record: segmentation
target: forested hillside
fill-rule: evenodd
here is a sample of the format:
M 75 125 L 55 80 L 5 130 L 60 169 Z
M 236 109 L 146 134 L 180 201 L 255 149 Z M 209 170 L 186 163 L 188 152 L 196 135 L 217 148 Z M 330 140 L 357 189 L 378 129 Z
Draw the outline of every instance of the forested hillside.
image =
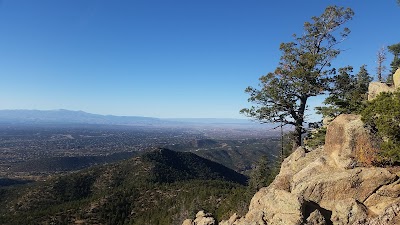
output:
M 166 149 L 160 149 L 118 163 L 95 167 L 71 174 L 53 178 L 45 182 L 27 184 L 18 186 L 0 188 L 0 224 L 7 224 L 69 224 L 78 222 L 92 224 L 170 224 L 179 224 L 185 218 L 193 215 L 199 210 L 203 209 L 214 213 L 218 218 L 223 218 L 239 207 L 245 207 L 246 193 L 246 177 L 226 167 L 190 153 L 176 152 Z

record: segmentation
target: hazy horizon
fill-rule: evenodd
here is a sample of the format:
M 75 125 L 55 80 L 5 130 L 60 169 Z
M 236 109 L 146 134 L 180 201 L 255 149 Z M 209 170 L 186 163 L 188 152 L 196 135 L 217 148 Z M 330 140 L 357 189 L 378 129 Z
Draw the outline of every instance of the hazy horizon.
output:
M 241 120 L 252 120 L 252 118 L 245 117 L 241 118 L 218 117 L 155 117 L 149 116 L 143 115 L 145 116 L 139 115 L 141 116 L 135 115 L 126 115 L 106 114 L 96 113 L 80 110 L 60 109 L 44 109 L 46 110 L 38 109 L 0 109 L 0 111 L 63 111 L 76 112 L 80 112 L 97 115 L 106 116 L 128 117 L 142 117 L 155 118 L 171 120 L 176 119 L 222 119 Z
M 244 89 L 248 86 L 257 86 L 259 77 L 275 69 L 280 58 L 279 43 L 292 41 L 292 33 L 301 34 L 303 23 L 320 14 L 329 4 L 352 8 L 355 12 L 355 18 L 347 24 L 351 31 L 349 37 L 339 47 L 344 50 L 333 63 L 335 68 L 352 65 L 356 73 L 361 65 L 366 64 L 370 74 L 375 75 L 376 53 L 381 46 L 397 43 L 400 32 L 396 27 L 400 19 L 399 8 L 395 0 L 362 2 L 337 0 L 321 1 L 258 1 L 246 2 L 234 0 L 213 1 L 209 0 L 196 2 L 179 0 L 165 1 L 124 1 L 112 2 L 99 0 L 77 1 L 15 1 L 5 0 L 0 2 L 0 103 L 0 109 L 31 109 L 46 110 L 57 109 L 80 110 L 96 114 L 124 116 L 128 115 L 161 118 L 223 118 L 246 119 L 238 110 L 249 106 Z M 323 96 L 309 99 L 309 118 L 315 121 L 321 118 L 311 110 L 321 103 Z M 393 56 L 388 54 L 387 67 Z

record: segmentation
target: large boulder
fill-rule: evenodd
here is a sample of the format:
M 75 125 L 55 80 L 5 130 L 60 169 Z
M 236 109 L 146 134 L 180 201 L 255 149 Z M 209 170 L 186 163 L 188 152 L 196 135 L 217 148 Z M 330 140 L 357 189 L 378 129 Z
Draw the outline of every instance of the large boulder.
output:
M 308 153 L 305 148 L 299 147 L 288 157 L 284 161 L 281 166 L 280 173 L 276 177 L 272 183 L 271 182 L 270 188 L 289 191 L 291 190 L 291 184 L 293 176 L 304 169 L 306 164 L 308 165 L 314 162 L 318 159 L 320 159 L 323 154 L 324 148 L 318 148 Z
M 358 163 L 369 163 L 374 159 L 370 159 L 376 151 L 376 144 L 372 141 L 373 139 L 365 128 L 360 115 L 345 114 L 341 114 L 336 119 L 331 122 L 327 129 L 324 149 L 327 155 L 331 157 L 339 168 L 347 169 L 355 167 Z
M 393 76 L 393 80 L 395 88 L 398 89 L 400 86 L 400 67 L 399 70 L 398 68 Z
M 301 225 L 303 220 L 303 200 L 301 197 L 294 195 L 289 192 L 283 190 L 279 190 L 271 188 L 263 188 L 258 192 L 256 193 L 252 199 L 250 204 L 249 211 L 244 218 L 236 220 L 235 225 L 241 225 L 258 224 L 262 225 L 266 224 L 283 225 Z
M 327 209 L 333 210 L 336 201 L 352 198 L 358 201 L 363 202 L 370 196 L 380 187 L 396 180 L 397 176 L 382 168 L 357 168 L 343 171 L 332 168 L 329 170 L 325 170 L 325 168 L 318 168 L 314 166 L 304 168 L 307 170 L 314 172 L 310 173 L 299 173 L 294 176 L 292 182 L 292 193 L 299 196 L 302 196 L 305 200 L 314 202 Z
M 381 92 L 393 92 L 397 89 L 393 86 L 390 86 L 384 83 L 378 82 L 372 82 L 369 84 L 368 91 L 368 100 L 372 100 L 378 96 Z M 395 82 L 399 83 L 400 80 L 398 79 L 399 80 Z M 396 84 L 398 85 L 400 84 Z
M 368 100 L 372 100 L 376 98 L 381 92 L 393 92 L 399 89 L 400 85 L 400 68 L 396 70 L 395 74 L 393 74 L 393 83 L 394 85 L 389 86 L 388 84 L 380 82 L 372 82 L 369 84 L 368 91 Z

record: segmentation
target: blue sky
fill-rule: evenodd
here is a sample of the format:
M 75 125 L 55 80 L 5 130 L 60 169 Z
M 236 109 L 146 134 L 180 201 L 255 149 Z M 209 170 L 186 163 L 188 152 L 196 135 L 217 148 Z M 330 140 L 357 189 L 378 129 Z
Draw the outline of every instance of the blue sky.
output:
M 260 76 L 274 70 L 280 58 L 279 43 L 291 41 L 293 33 L 301 34 L 303 23 L 315 15 L 320 15 L 326 6 L 333 4 L 352 8 L 356 14 L 353 20 L 347 24 L 352 32 L 349 37 L 340 47 L 346 50 L 334 61 L 334 66 L 352 65 L 356 68 L 366 63 L 371 74 L 375 72 L 376 51 L 382 46 L 400 42 L 400 31 L 398 24 L 400 20 L 400 9 L 395 0 L 376 1 L 290 0 L 275 1 L 211 0 L 135 0 L 118 1 L 84 0 L 77 1 L 63 0 L 2 0 L 0 6 L 0 109 L 59 109 L 82 110 L 93 113 L 106 114 L 148 116 L 166 118 L 176 117 L 241 118 L 238 110 L 249 105 L 244 90 L 247 86 L 256 86 Z M 321 97 L 310 100 L 311 108 L 320 102 Z

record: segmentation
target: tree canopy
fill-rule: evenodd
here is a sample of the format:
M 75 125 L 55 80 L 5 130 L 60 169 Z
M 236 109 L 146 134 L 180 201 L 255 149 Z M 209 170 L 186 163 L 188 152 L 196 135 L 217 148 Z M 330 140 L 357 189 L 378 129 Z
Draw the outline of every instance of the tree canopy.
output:
M 241 112 L 262 122 L 280 122 L 295 126 L 295 146 L 301 145 L 301 136 L 304 132 L 303 125 L 307 101 L 310 97 L 322 94 L 329 89 L 329 78 L 335 73 L 335 69 L 331 68 L 331 62 L 339 55 L 340 51 L 336 46 L 340 43 L 349 35 L 350 31 L 347 27 L 342 28 L 343 24 L 352 19 L 354 13 L 350 8 L 346 8 L 335 6 L 328 6 L 320 16 L 316 17 L 312 17 L 312 22 L 304 22 L 304 33 L 300 36 L 294 35 L 294 41 L 280 44 L 280 49 L 282 53 L 278 67 L 272 72 L 259 78 L 260 81 L 259 88 L 249 87 L 245 90 L 250 96 L 248 101 L 254 104 L 251 107 L 242 109 Z
M 397 91 L 393 93 L 388 92 L 384 92 L 380 94 L 372 101 L 368 102 L 367 106 L 361 113 L 363 122 L 371 128 L 372 132 L 376 134 L 380 139 L 380 146 L 381 150 L 379 154 L 381 158 L 377 160 L 384 163 L 399 163 L 400 161 L 400 92 Z
M 363 108 L 364 104 L 367 99 L 368 85 L 373 79 L 368 72 L 365 65 L 360 67 L 360 69 L 356 76 L 352 74 L 353 70 L 354 69 L 350 66 L 338 69 L 339 73 L 333 77 L 332 81 L 332 85 L 328 97 L 323 101 L 326 106 L 320 107 L 316 107 L 317 113 L 321 114 L 325 117 L 331 117 L 333 118 L 341 114 L 347 114 L 360 112 Z
M 387 47 L 389 52 L 393 54 L 394 56 L 393 60 L 390 65 L 391 67 L 391 74 L 394 74 L 399 67 L 400 69 L 400 43 L 396 43 L 398 44 L 394 44 Z

